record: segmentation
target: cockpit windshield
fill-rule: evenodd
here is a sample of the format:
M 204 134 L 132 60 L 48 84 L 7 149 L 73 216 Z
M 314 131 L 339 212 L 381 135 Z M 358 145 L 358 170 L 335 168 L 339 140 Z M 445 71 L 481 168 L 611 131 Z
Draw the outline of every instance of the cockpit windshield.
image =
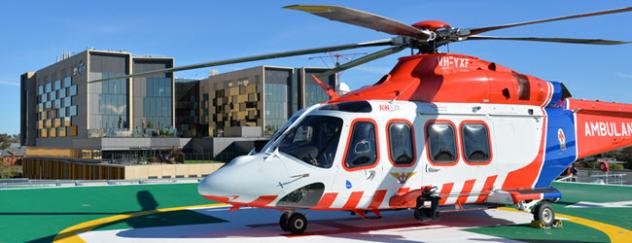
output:
M 280 152 L 284 153 L 312 165 L 323 168 L 330 168 L 333 163 L 337 148 L 342 128 L 343 121 L 340 118 L 327 116 L 314 116 L 308 115 L 297 125 L 291 128 L 282 139 L 278 147 Z
M 268 152 L 268 153 L 273 151 L 270 150 L 274 149 L 274 145 L 278 142 L 277 141 L 291 125 L 305 113 L 305 112 L 316 108 L 319 105 L 314 105 L 314 106 L 307 108 L 302 109 L 294 113 L 283 126 L 278 129 L 262 149 L 261 151 Z

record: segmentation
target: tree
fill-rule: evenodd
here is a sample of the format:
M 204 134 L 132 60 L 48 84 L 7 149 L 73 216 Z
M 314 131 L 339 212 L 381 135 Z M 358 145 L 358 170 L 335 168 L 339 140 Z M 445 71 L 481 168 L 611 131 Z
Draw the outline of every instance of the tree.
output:
M 0 149 L 3 150 L 7 149 L 10 145 L 10 144 L 15 142 L 15 137 L 11 135 L 9 135 L 5 133 L 1 134 L 0 135 Z

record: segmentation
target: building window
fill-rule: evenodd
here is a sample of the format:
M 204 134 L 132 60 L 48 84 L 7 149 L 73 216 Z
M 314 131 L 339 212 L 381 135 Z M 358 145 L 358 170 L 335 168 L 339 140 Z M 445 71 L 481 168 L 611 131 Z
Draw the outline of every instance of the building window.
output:
M 147 121 L 147 128 L 168 129 L 172 127 L 172 82 L 171 78 L 165 78 L 153 77 L 151 78 L 147 78 L 146 95 L 143 102 L 144 102 L 143 113 L 144 117 Z
M 488 127 L 484 124 L 480 123 L 464 123 L 461 129 L 462 139 L 462 143 L 465 160 L 472 163 L 486 163 L 490 162 L 491 155 L 490 140 Z
M 351 169 L 357 169 L 370 167 L 376 164 L 378 157 L 376 125 L 371 121 L 358 121 L 353 123 L 350 141 L 347 147 L 344 160 L 346 168 Z
M 64 78 L 64 87 L 66 88 L 71 86 L 72 84 L 72 78 L 69 76 L 68 76 Z
M 457 162 L 457 158 L 456 137 L 454 126 L 450 123 L 442 122 L 434 122 L 427 125 L 426 132 L 429 156 L 431 161 L 437 164 L 452 164 Z
M 414 137 L 412 129 L 409 123 L 405 122 L 392 122 L 388 127 L 388 139 L 389 155 L 391 162 L 395 165 L 408 165 L 413 163 L 415 158 L 415 153 L 414 142 L 413 137 Z
M 77 94 L 77 87 L 76 85 L 72 85 L 69 89 L 69 96 L 76 96 Z

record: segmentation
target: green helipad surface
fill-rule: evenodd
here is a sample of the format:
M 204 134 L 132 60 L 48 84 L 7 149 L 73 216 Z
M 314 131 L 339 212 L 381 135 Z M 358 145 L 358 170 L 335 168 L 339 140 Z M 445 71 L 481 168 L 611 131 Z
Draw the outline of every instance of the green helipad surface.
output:
M 51 242 L 58 233 L 64 229 L 87 221 L 124 214 L 167 208 L 207 204 L 212 203 L 198 195 L 195 184 L 171 184 L 167 185 L 148 185 L 58 188 L 9 190 L 0 191 L 0 242 Z M 595 207 L 575 207 L 577 202 L 603 203 L 632 201 L 632 187 L 557 183 L 553 185 L 561 191 L 565 198 L 554 206 L 558 213 L 577 217 L 590 221 L 620 227 L 628 230 L 632 229 L 632 207 L 627 207 L 623 204 L 599 204 Z M 470 227 L 465 231 L 486 235 L 522 241 L 537 242 L 581 241 L 586 242 L 607 242 L 611 240 L 607 234 L 586 223 L 579 224 L 567 221 L 562 229 L 549 229 L 545 230 L 532 228 L 525 224 L 511 224 L 502 226 L 480 227 Z M 167 212 L 147 214 L 138 217 L 128 218 L 99 225 L 90 231 L 110 231 L 124 229 L 135 229 L 220 223 L 230 220 L 231 216 L 217 217 L 191 210 L 176 210 Z

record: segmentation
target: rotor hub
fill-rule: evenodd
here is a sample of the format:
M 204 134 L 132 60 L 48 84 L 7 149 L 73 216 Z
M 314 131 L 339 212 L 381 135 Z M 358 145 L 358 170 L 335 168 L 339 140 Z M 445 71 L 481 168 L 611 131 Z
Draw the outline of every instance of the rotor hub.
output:
M 451 29 L 451 26 L 445 22 L 433 20 L 429 20 L 425 21 L 421 21 L 414 24 L 412 26 L 417 28 L 420 29 L 426 29 L 432 31 L 436 31 L 440 29 Z

